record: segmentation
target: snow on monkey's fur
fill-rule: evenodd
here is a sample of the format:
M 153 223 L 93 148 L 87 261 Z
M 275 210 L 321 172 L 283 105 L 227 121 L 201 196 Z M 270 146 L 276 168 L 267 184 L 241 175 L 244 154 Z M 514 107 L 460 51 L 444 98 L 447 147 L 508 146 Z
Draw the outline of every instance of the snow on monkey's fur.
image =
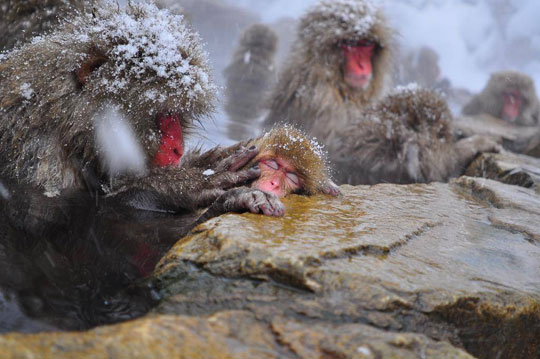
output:
M 0 86 L 3 90 L 0 94 L 0 161 L 4 163 L 3 174 L 54 192 L 85 186 L 81 169 L 91 167 L 100 177 L 108 171 L 99 160 L 99 150 L 95 142 L 93 118 L 108 106 L 114 106 L 128 121 L 146 155 L 145 160 L 148 164 L 160 143 L 159 133 L 156 123 L 156 115 L 162 112 L 179 114 L 184 128 L 213 109 L 212 104 L 215 97 L 215 88 L 209 76 L 207 57 L 201 46 L 199 37 L 186 26 L 183 17 L 158 8 L 150 2 L 141 2 L 121 8 L 114 1 L 97 1 L 95 8 L 69 18 L 52 33 L 34 38 L 31 42 L 2 55 L 0 59 Z M 83 82 L 78 81 L 77 72 L 89 62 L 88 75 Z

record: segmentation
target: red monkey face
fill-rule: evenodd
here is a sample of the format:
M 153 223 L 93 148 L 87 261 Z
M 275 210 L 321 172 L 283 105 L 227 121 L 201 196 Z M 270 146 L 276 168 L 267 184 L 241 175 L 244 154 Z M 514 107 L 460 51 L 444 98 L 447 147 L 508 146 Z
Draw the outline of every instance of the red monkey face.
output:
M 259 165 L 261 172 L 260 177 L 252 185 L 252 187 L 268 192 L 272 193 L 279 197 L 282 197 L 295 191 L 302 187 L 301 179 L 297 174 L 295 168 L 289 161 L 279 157 L 268 157 L 259 161 Z
M 179 113 L 170 115 L 159 114 L 157 118 L 157 122 L 161 135 L 160 146 L 154 158 L 154 164 L 161 167 L 166 166 L 174 166 L 178 165 L 184 152 L 182 130 Z
M 348 85 L 356 89 L 366 89 L 369 85 L 372 78 L 372 58 L 375 47 L 375 43 L 368 41 L 362 41 L 352 44 L 348 43 L 344 43 L 340 46 L 343 52 L 344 60 L 343 68 L 344 80 Z
M 523 100 L 523 98 L 520 92 L 516 90 L 511 90 L 503 92 L 503 100 L 504 102 L 503 107 L 503 111 L 502 116 L 503 120 L 510 122 L 514 122 L 519 116 Z

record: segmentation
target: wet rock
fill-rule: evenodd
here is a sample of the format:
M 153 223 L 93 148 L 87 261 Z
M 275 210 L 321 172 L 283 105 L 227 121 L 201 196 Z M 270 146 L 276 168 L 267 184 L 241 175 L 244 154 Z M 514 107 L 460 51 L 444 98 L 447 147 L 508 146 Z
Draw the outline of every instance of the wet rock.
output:
M 206 222 L 178 242 L 160 262 L 153 276 L 147 281 L 163 298 L 162 303 L 144 318 L 122 324 L 98 328 L 81 334 L 63 333 L 30 335 L 12 334 L 0 336 L 0 346 L 13 357 L 85 357 L 106 357 L 340 358 L 537 358 L 540 348 L 540 234 L 535 223 L 540 223 L 540 198 L 535 190 L 482 178 L 462 177 L 449 184 L 342 186 L 343 197 L 337 198 L 292 196 L 284 200 L 288 213 L 281 219 L 248 214 L 229 214 Z
M 504 183 L 511 184 L 534 189 L 538 192 L 540 191 L 540 159 L 508 152 L 498 154 L 490 153 L 485 153 L 481 155 L 471 163 L 465 174 L 469 176 L 483 177 L 496 180 Z

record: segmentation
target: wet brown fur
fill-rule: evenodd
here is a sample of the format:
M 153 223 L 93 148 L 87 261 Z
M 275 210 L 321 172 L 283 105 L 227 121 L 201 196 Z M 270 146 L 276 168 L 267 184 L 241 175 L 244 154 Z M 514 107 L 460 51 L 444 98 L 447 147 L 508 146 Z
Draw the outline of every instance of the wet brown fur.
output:
M 525 99 L 519 114 L 514 123 L 523 126 L 531 126 L 540 124 L 540 104 L 535 89 L 533 80 L 527 75 L 519 72 L 511 71 L 500 71 L 502 72 L 493 73 L 484 89 L 478 94 L 472 98 L 470 102 L 465 105 L 462 110 L 462 114 L 473 116 L 475 115 L 488 114 L 497 118 L 502 119 L 502 113 L 504 104 L 503 95 L 505 91 L 512 90 L 516 90 L 520 92 Z
M 160 139 L 155 116 L 160 112 L 181 113 L 183 129 L 188 128 L 192 122 L 212 109 L 214 94 L 211 83 L 202 86 L 200 92 L 193 96 L 188 95 L 194 88 L 178 84 L 180 79 L 169 79 L 157 76 L 153 70 L 148 69 L 137 78 L 128 72 L 133 62 L 121 60 L 113 51 L 128 41 L 124 38 L 107 38 L 89 30 L 99 21 L 105 20 L 125 11 L 139 20 L 151 15 L 137 5 L 127 5 L 126 11 L 114 5 L 102 5 L 101 10 L 75 16 L 56 31 L 10 52 L 0 61 L 0 103 L 0 160 L 3 166 L 1 174 L 55 193 L 68 189 L 80 189 L 88 185 L 90 174 L 94 175 L 98 187 L 108 182 L 107 174 L 99 160 L 99 151 L 95 142 L 93 117 L 109 104 L 117 105 L 127 117 L 145 152 L 148 165 L 159 144 Z M 179 45 L 179 50 L 194 68 L 198 68 L 203 75 L 209 71 L 196 35 L 189 33 L 187 42 Z M 126 81 L 126 85 L 113 93 L 107 88 L 116 77 Z M 166 96 L 162 103 L 148 97 L 149 90 Z M 113 74 L 122 63 L 127 68 L 118 75 Z M 140 56 L 145 56 L 144 49 L 140 49 Z M 202 79 L 193 78 L 202 85 Z
M 60 21 L 60 17 L 66 16 L 84 8 L 84 0 L 4 0 L 0 5 L 0 51 L 8 50 L 17 44 L 26 42 L 35 35 L 44 34 L 53 29 Z
M 336 5 L 334 0 L 326 0 L 315 6 L 302 17 L 298 29 L 298 37 L 271 97 L 269 114 L 265 121 L 265 126 L 270 127 L 279 122 L 292 123 L 324 142 L 340 119 L 365 106 L 382 95 L 390 76 L 392 40 L 392 32 L 380 10 L 362 8 L 363 0 L 358 0 L 354 7 L 351 2 L 341 2 Z M 341 67 L 343 59 L 339 45 L 341 41 L 361 40 L 362 38 L 378 43 L 373 56 L 373 77 L 367 90 L 356 90 L 344 83 Z M 369 16 L 375 21 L 368 29 L 357 30 L 358 23 Z M 341 14 L 329 12 L 327 6 L 340 6 L 340 12 L 347 14 L 344 19 Z
M 337 130 L 336 139 L 329 146 L 330 159 L 336 168 L 336 178 L 338 183 L 360 184 L 374 184 L 383 182 L 396 183 L 421 183 L 435 181 L 444 181 L 463 172 L 470 161 L 480 152 L 498 149 L 497 145 L 489 139 L 482 137 L 474 137 L 454 143 L 452 141 L 452 116 L 444 100 L 434 92 L 423 89 L 404 89 L 387 96 L 380 103 L 371 106 Z
M 249 137 L 250 129 L 254 126 L 253 121 L 261 115 L 265 99 L 275 79 L 275 71 L 274 60 L 277 44 L 277 35 L 268 27 L 261 24 L 253 24 L 241 36 L 239 45 L 235 52 L 231 64 L 223 71 L 226 79 L 226 100 L 225 109 L 233 123 L 229 129 L 229 137 L 239 140 Z

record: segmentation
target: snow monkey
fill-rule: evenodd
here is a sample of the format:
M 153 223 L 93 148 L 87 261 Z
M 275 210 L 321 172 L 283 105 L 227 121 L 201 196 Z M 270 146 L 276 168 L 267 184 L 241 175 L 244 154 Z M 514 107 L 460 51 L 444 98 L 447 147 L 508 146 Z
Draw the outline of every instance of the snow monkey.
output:
M 487 114 L 513 124 L 521 126 L 532 126 L 540 124 L 540 104 L 535 89 L 533 81 L 528 75 L 513 71 L 500 71 L 492 74 L 485 88 L 461 109 L 463 114 L 472 116 L 476 115 Z
M 276 196 L 255 189 L 227 190 L 260 175 L 257 169 L 238 170 L 259 152 L 256 148 L 248 149 L 215 162 L 202 163 L 197 152 L 184 154 L 184 140 L 193 121 L 201 118 L 211 110 L 216 88 L 210 79 L 207 61 L 198 36 L 185 26 L 182 16 L 172 14 L 166 9 L 160 10 L 150 2 L 133 2 L 121 8 L 115 1 L 98 1 L 93 9 L 76 14 L 56 30 L 9 52 L 0 58 L 0 175 L 42 189 L 49 197 L 77 190 L 87 190 L 126 199 L 128 204 L 150 209 L 154 204 L 169 212 L 188 212 L 207 207 L 221 197 L 236 205 L 231 207 L 239 211 L 247 209 L 255 197 L 269 208 L 264 214 L 276 215 L 282 212 L 282 205 Z M 202 173 L 211 167 L 215 173 L 209 177 Z M 126 158 L 135 158 L 131 163 L 126 163 Z
M 285 122 L 295 124 L 320 140 L 325 142 L 340 118 L 345 118 L 349 113 L 365 106 L 373 100 L 381 96 L 390 77 L 390 66 L 392 34 L 381 11 L 369 0 L 323 0 L 308 11 L 301 19 L 297 30 L 298 38 L 270 98 L 270 112 L 265 121 L 265 127 L 271 127 L 274 123 Z
M 328 167 L 327 156 L 321 145 L 307 136 L 301 131 L 289 125 L 277 127 L 258 138 L 249 141 L 247 146 L 256 146 L 260 152 L 246 166 L 258 165 L 261 171 L 261 176 L 253 182 L 251 186 L 274 194 L 281 197 L 291 193 L 298 193 L 308 195 L 322 193 L 333 195 L 339 195 L 339 189 L 334 184 L 331 179 Z
M 36 34 L 43 34 L 53 29 L 59 22 L 59 18 L 67 15 L 83 8 L 84 4 L 84 0 L 4 0 L 0 5 L 0 51 L 8 50 L 18 43 L 26 41 Z
M 433 91 L 411 87 L 398 89 L 378 103 L 368 107 L 357 116 L 350 118 L 347 124 L 336 128 L 338 141 L 334 141 L 329 149 L 330 159 L 336 168 L 338 183 L 361 184 L 374 184 L 383 182 L 398 183 L 412 183 L 438 181 L 445 181 L 454 176 L 460 175 L 477 154 L 488 151 L 499 151 L 499 146 L 489 138 L 481 136 L 475 136 L 452 143 L 451 114 L 444 100 Z
M 244 31 L 239 40 L 239 46 L 234 53 L 232 63 L 223 71 L 226 79 L 226 100 L 225 109 L 231 120 L 228 130 L 229 137 L 236 140 L 242 140 L 248 138 L 252 135 L 256 119 L 260 116 L 267 93 L 275 80 L 275 71 L 274 60 L 277 44 L 277 35 L 268 27 L 261 24 L 254 24 Z

